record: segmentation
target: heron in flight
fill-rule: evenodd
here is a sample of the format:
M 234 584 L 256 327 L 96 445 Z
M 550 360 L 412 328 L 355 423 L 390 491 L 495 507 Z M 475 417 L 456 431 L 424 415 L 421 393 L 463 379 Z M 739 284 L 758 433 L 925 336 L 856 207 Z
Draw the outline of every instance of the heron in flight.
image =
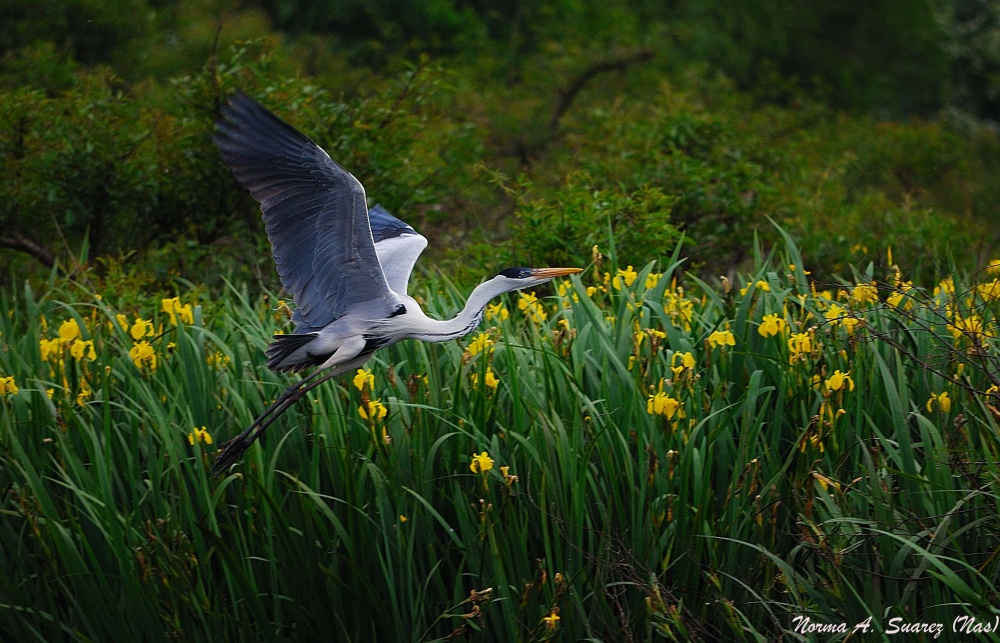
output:
M 221 445 L 223 449 L 213 466 L 213 474 L 221 474 L 261 436 L 271 423 L 308 391 L 330 379 L 362 366 L 376 350 L 408 338 L 438 343 L 465 336 L 480 324 L 486 304 L 497 295 L 547 282 L 553 278 L 580 272 L 581 268 L 507 268 L 474 288 L 461 312 L 451 320 L 430 319 L 406 290 L 415 261 L 428 244 L 425 237 L 378 205 L 368 208 L 364 186 L 319 146 L 244 93 L 236 93 L 222 109 L 214 138 L 226 165 L 260 205 L 277 270 L 284 288 L 292 294 L 296 305 L 292 319 L 296 326 L 293 334 L 275 335 L 265 353 L 270 370 L 297 373 L 314 366 L 316 371 L 288 387 L 245 431 Z

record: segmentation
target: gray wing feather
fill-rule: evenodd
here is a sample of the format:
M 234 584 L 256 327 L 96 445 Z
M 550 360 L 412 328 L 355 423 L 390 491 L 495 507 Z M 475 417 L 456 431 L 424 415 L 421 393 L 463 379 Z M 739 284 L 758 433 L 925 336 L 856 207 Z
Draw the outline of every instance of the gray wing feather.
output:
M 414 266 L 419 256 L 427 246 L 427 240 L 410 226 L 391 214 L 377 203 L 368 212 L 377 255 L 389 286 L 394 292 L 406 295 L 408 286 L 408 282 Z
M 409 225 L 388 212 L 381 204 L 377 204 L 369 210 L 369 219 L 373 237 L 376 244 L 384 240 L 395 237 L 405 235 L 417 235 L 418 233 Z
M 364 188 L 356 178 L 334 161 L 316 144 L 245 94 L 239 93 L 222 110 L 214 138 L 224 160 L 238 180 L 260 204 L 278 273 L 285 288 L 293 294 L 297 307 L 294 318 L 300 326 L 295 332 L 306 332 L 323 328 L 344 315 L 352 306 L 362 302 L 389 298 L 389 288 L 377 256 L 369 220 Z

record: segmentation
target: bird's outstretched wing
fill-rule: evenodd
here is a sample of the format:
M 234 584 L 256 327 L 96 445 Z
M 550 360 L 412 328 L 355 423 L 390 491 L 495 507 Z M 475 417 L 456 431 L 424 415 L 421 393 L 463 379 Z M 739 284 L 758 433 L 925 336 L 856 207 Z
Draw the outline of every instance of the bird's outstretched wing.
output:
M 342 316 L 355 304 L 389 297 L 389 288 L 377 256 L 369 220 L 364 188 L 356 178 L 334 161 L 318 145 L 245 94 L 238 93 L 223 107 L 214 138 L 224 160 L 238 180 L 260 204 L 278 272 L 284 287 L 293 294 L 297 307 L 294 319 L 299 325 L 297 332 L 319 330 Z
M 410 226 L 394 216 L 377 203 L 369 211 L 369 218 L 377 255 L 390 288 L 397 293 L 405 295 L 407 293 L 408 281 L 418 257 L 427 246 L 427 240 Z

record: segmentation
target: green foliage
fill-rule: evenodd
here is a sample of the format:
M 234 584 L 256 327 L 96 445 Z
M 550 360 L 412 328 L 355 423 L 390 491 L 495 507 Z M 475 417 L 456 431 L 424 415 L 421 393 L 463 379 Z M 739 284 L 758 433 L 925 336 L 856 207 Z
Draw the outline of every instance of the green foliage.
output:
M 951 106 L 966 112 L 979 115 L 994 122 L 1000 121 L 1000 50 L 997 46 L 997 40 L 1000 35 L 1000 7 L 995 3 L 960 0 L 944 7 L 945 21 L 948 36 L 946 44 L 952 57 Z
M 217 443 L 240 430 L 288 382 L 264 368 L 262 351 L 272 331 L 288 329 L 288 315 L 272 296 L 254 300 L 237 287 L 216 298 L 186 290 L 172 303 L 139 291 L 142 281 L 100 282 L 98 292 L 56 280 L 41 297 L 29 289 L 0 294 L 0 579 L 0 631 L 5 639 L 253 639 L 440 640 L 459 631 L 495 640 L 598 639 L 767 640 L 793 636 L 794 616 L 854 624 L 873 616 L 876 630 L 898 615 L 908 622 L 947 622 L 964 613 L 988 621 L 996 611 L 998 447 L 995 401 L 998 285 L 991 277 L 912 289 L 895 269 L 874 289 L 868 273 L 836 295 L 810 287 L 797 248 L 788 244 L 780 257 L 757 258 L 746 289 L 679 288 L 676 256 L 658 272 L 604 265 L 545 300 L 515 294 L 479 336 L 445 345 L 403 342 L 371 361 L 373 377 L 330 382 L 289 411 L 231 475 L 215 480 L 208 473 Z M 429 281 L 415 289 L 432 315 L 452 314 L 461 297 L 444 282 Z M 366 420 L 357 410 L 376 398 L 389 412 Z M 765 315 L 781 322 L 766 333 Z
M 838 107 L 898 115 L 931 114 L 948 105 L 986 118 L 996 118 L 1000 88 L 996 74 L 1000 61 L 995 43 L 1000 17 L 994 4 L 984 2 L 933 0 L 903 3 L 891 1 L 791 5 L 782 2 L 726 3 L 715 0 L 688 0 L 665 4 L 643 0 L 612 4 L 590 0 L 562 0 L 542 3 L 429 0 L 422 2 L 380 1 L 269 0 L 261 3 L 283 32 L 322 34 L 356 63 L 381 67 L 390 63 L 394 54 L 411 55 L 426 51 L 472 59 L 498 59 L 500 66 L 482 65 L 509 83 L 521 82 L 541 52 L 551 57 L 553 46 L 574 49 L 669 42 L 669 53 L 674 70 L 693 62 L 712 64 L 761 100 L 788 103 L 800 90 Z
M 670 221 L 670 214 L 678 199 L 665 193 L 660 187 L 641 186 L 633 190 L 599 188 L 593 176 L 581 172 L 568 177 L 560 190 L 552 197 L 534 196 L 532 183 L 523 175 L 513 182 L 499 175 L 493 177 L 504 191 L 510 194 L 516 204 L 514 222 L 511 226 L 511 237 L 516 240 L 503 262 L 520 265 L 585 265 L 591 258 L 590 247 L 614 238 L 620 256 L 635 257 L 646 255 L 651 251 L 659 253 L 669 252 L 677 242 L 680 235 Z
M 146 24 L 145 15 L 148 10 L 145 0 L 6 0 L 0 8 L 0 22 L 4 27 L 0 32 L 0 52 L 6 53 L 44 41 L 50 41 L 73 52 L 74 57 L 81 62 L 90 63 L 109 62 L 115 52 L 143 33 Z
M 24 89 L 6 93 L 0 101 L 0 110 L 5 126 L 0 191 L 4 196 L 0 222 L 6 230 L 29 230 L 40 240 L 51 244 L 57 241 L 56 229 L 63 229 L 77 240 L 88 232 L 91 256 L 122 247 L 107 241 L 131 235 L 141 236 L 146 229 L 148 219 L 155 214 L 155 201 L 149 184 L 159 182 L 162 171 L 145 142 L 150 133 L 144 125 L 139 105 L 121 95 L 110 74 L 93 74 L 74 90 L 73 100 L 46 97 L 41 91 Z
M 586 249 L 614 234 L 624 263 L 642 264 L 652 254 L 669 254 L 680 230 L 695 243 L 691 258 L 709 274 L 729 271 L 748 260 L 748 250 L 769 216 L 784 220 L 809 251 L 810 262 L 825 274 L 843 271 L 862 247 L 878 258 L 889 245 L 915 256 L 943 256 L 948 247 L 977 247 L 982 255 L 962 255 L 969 263 L 987 258 L 997 245 L 995 229 L 987 225 L 998 194 L 996 136 L 982 128 L 966 134 L 944 122 L 888 123 L 844 117 L 815 104 L 754 111 L 747 98 L 718 83 L 648 86 L 620 86 L 633 99 L 609 102 L 594 95 L 579 99 L 600 106 L 570 110 L 530 168 L 511 166 L 481 121 L 496 121 L 494 113 L 456 113 L 480 89 L 451 83 L 457 78 L 426 59 L 400 73 L 379 92 L 341 98 L 299 79 L 272 80 L 273 52 L 268 43 L 246 43 L 198 74 L 176 80 L 169 95 L 126 93 L 107 71 L 70 72 L 71 86 L 53 95 L 40 89 L 19 88 L 0 97 L 0 159 L 2 163 L 0 219 L 8 233 L 15 231 L 47 249 L 66 266 L 104 254 L 133 254 L 163 279 L 211 257 L 215 275 L 233 271 L 225 262 L 270 275 L 257 208 L 229 176 L 210 140 L 216 107 L 228 91 L 245 87 L 315 139 L 368 186 L 369 196 L 414 223 L 440 247 L 448 246 L 455 266 L 475 266 L 476 275 L 457 272 L 463 282 L 511 261 L 543 264 L 587 261 Z M 497 254 L 446 241 L 496 243 L 497 230 L 515 235 Z M 507 105 L 533 105 L 531 95 L 508 95 Z M 508 166 L 521 176 L 513 184 L 496 172 Z M 60 65 L 41 49 L 36 57 Z M 490 172 L 500 190 L 488 190 Z
M 25 47 L 12 52 L 0 59 L 0 83 L 11 91 L 28 88 L 45 90 L 49 94 L 74 87 L 77 81 L 78 63 L 64 51 L 59 51 L 52 42 L 40 41 L 34 45 Z
M 80 67 L 67 50 L 43 43 L 7 54 L 0 69 L 0 158 L 0 246 L 24 253 L 19 259 L 4 251 L 3 268 L 24 272 L 29 256 L 70 268 L 108 254 L 135 263 L 166 283 L 209 257 L 212 274 L 258 275 L 258 281 L 275 286 L 256 207 L 222 167 L 210 137 L 217 108 L 231 90 L 245 89 L 323 145 L 367 185 L 368 195 L 419 228 L 432 241 L 431 250 L 464 283 L 511 261 L 542 264 L 587 261 L 587 248 L 614 234 L 623 263 L 639 264 L 671 251 L 680 231 L 690 242 L 692 266 L 704 275 L 729 274 L 748 265 L 755 235 L 774 241 L 768 218 L 784 223 L 801 243 L 819 276 L 843 274 L 848 264 L 880 259 L 889 246 L 925 260 L 927 280 L 950 249 L 962 248 L 957 260 L 970 270 L 996 254 L 995 204 L 1000 200 L 1000 144 L 995 131 L 953 113 L 928 121 L 890 122 L 838 112 L 802 93 L 786 75 L 774 76 L 784 107 L 763 101 L 760 87 L 744 94 L 709 69 L 649 56 L 663 49 L 653 37 L 659 10 L 648 5 L 606 10 L 584 1 L 560 4 L 564 21 L 545 36 L 555 17 L 543 6 L 521 7 L 522 26 L 504 32 L 483 4 L 457 10 L 464 20 L 483 20 L 491 38 L 508 39 L 511 48 L 449 59 L 387 56 L 377 73 L 353 68 L 318 35 L 285 44 L 273 36 L 258 11 L 227 13 L 209 2 L 156 5 L 150 16 L 156 35 L 135 44 L 134 62 L 123 76 L 186 70 L 175 78 L 129 83 L 105 67 Z M 602 27 L 623 26 L 613 34 L 583 43 L 572 36 Z M 806 20 L 810 10 L 798 9 L 778 26 Z M 768 8 L 747 9 L 739 21 L 757 20 Z M 437 12 L 432 5 L 415 5 L 413 11 Z M 357 10 L 375 15 L 390 5 Z M 642 24 L 653 40 L 635 35 Z M 775 42 L 787 54 L 798 49 Z
M 765 166 L 774 164 L 775 154 L 748 141 L 730 115 L 709 114 L 699 106 L 670 95 L 667 89 L 661 93 L 665 100 L 655 107 L 646 106 L 606 113 L 594 113 L 574 136 L 574 144 L 593 174 L 609 179 L 616 178 L 635 190 L 640 185 L 655 186 L 674 199 L 671 210 L 673 223 L 693 240 L 697 248 L 694 254 L 699 262 L 728 266 L 738 265 L 747 258 L 747 251 L 752 245 L 754 228 L 762 223 L 769 206 L 767 197 L 778 189 Z M 660 255 L 670 251 L 657 243 L 658 237 L 653 235 L 640 255 L 630 253 L 629 261 L 642 264 L 651 246 Z M 585 131 L 588 125 L 594 125 L 600 134 Z M 636 230 L 636 240 L 643 240 L 642 231 Z
M 966 266 L 983 265 L 994 252 L 998 232 L 989 222 L 995 211 L 994 200 L 1000 185 L 988 178 L 997 166 L 995 136 L 976 129 L 969 135 L 945 121 L 890 123 L 822 113 L 807 116 L 812 125 L 789 134 L 796 127 L 785 120 L 799 118 L 789 113 L 780 116 L 771 110 L 766 116 L 775 118 L 774 129 L 783 133 L 782 191 L 786 197 L 778 209 L 811 262 L 826 271 L 843 274 L 849 263 L 881 262 L 889 246 L 914 259 L 913 273 L 927 282 L 946 273 L 949 253 L 955 253 L 959 262 Z M 968 180 L 972 176 L 983 176 L 985 180 Z
M 693 58 L 712 61 L 744 88 L 752 88 L 766 98 L 787 98 L 781 79 L 791 79 L 801 87 L 807 87 L 835 106 L 900 114 L 931 113 L 946 101 L 950 61 L 947 49 L 947 29 L 934 1 L 900 3 L 891 1 L 792 5 L 780 2 L 762 2 L 735 6 L 711 0 L 689 0 L 672 5 L 668 12 L 676 21 L 681 49 Z
M 141 0 L 73 0 L 34 2 L 11 0 L 0 9 L 0 52 L 3 56 L 46 40 L 84 64 L 112 64 L 119 76 L 138 82 L 150 74 L 162 81 L 200 66 L 215 50 L 239 40 L 273 36 L 273 28 L 296 37 L 284 48 L 294 60 L 286 71 L 306 68 L 311 76 L 324 76 L 331 66 L 362 65 L 384 70 L 393 68 L 401 55 L 413 60 L 424 51 L 482 65 L 479 72 L 515 86 L 531 73 L 539 55 L 552 56 L 553 49 L 605 51 L 617 47 L 656 46 L 670 58 L 667 67 L 675 72 L 692 64 L 711 64 L 761 100 L 789 104 L 800 90 L 837 107 L 903 116 L 933 114 L 945 106 L 995 121 L 998 111 L 1000 55 L 995 46 L 1000 20 L 996 4 L 971 0 L 925 0 L 903 3 L 890 1 L 791 5 L 774 1 L 738 4 L 707 0 L 688 0 L 666 4 L 640 0 L 622 3 L 575 0 L 544 2 L 425 0 L 420 2 L 340 0 L 261 0 L 236 7 L 219 0 L 172 2 Z
M 448 92 L 439 87 L 443 71 L 428 63 L 410 69 L 382 93 L 340 101 L 332 100 L 327 93 L 303 81 L 266 82 L 270 61 L 266 47 L 251 58 L 256 45 L 251 42 L 197 75 L 176 80 L 171 96 L 153 101 L 124 91 L 107 69 L 81 72 L 67 90 L 50 95 L 39 89 L 20 88 L 0 96 L 1 228 L 42 246 L 64 264 L 72 265 L 75 256 L 90 262 L 103 255 L 126 255 L 139 250 L 151 266 L 167 255 L 157 250 L 166 244 L 183 251 L 165 271 L 181 275 L 183 266 L 197 264 L 202 255 L 221 254 L 245 262 L 247 247 L 258 247 L 263 239 L 258 209 L 231 177 L 211 141 L 217 107 L 236 87 L 252 90 L 319 141 L 374 188 L 388 207 L 416 209 L 440 206 L 447 182 L 460 183 L 462 164 L 451 160 L 466 150 L 469 129 L 451 121 L 441 108 Z M 257 253 L 267 264 L 268 252 L 260 247 Z
M 746 266 L 756 234 L 772 240 L 768 217 L 783 222 L 800 242 L 811 264 L 823 279 L 845 272 L 849 263 L 881 259 L 889 246 L 923 261 L 915 271 L 928 280 L 940 275 L 949 249 L 974 248 L 958 257 L 968 268 L 985 263 L 997 246 L 993 201 L 1000 184 L 995 179 L 997 137 L 982 128 L 966 134 L 946 121 L 891 123 L 844 115 L 805 99 L 793 108 L 755 107 L 750 99 L 722 83 L 700 80 L 645 86 L 645 74 L 637 74 L 640 87 L 619 82 L 611 85 L 622 98 L 568 114 L 556 143 L 519 183 L 503 183 L 514 214 L 512 241 L 502 249 L 514 258 L 525 248 L 548 248 L 553 263 L 559 263 L 561 238 L 579 254 L 593 242 L 604 243 L 609 223 L 614 229 L 622 263 L 642 264 L 652 256 L 670 253 L 672 240 L 637 222 L 620 207 L 609 207 L 596 221 L 578 204 L 588 199 L 587 189 L 632 196 L 654 187 L 671 199 L 669 222 L 693 242 L 690 254 L 695 267 L 712 276 Z M 631 244 L 627 236 L 646 241 Z
M 380 2 L 363 2 L 359 0 L 343 0 L 336 2 L 318 2 L 314 0 L 267 0 L 262 3 L 283 31 L 298 33 L 303 31 L 336 33 L 350 47 L 352 59 L 359 63 L 384 63 L 388 52 L 406 47 L 413 51 L 449 52 L 481 42 L 485 34 L 472 11 L 451 0 L 430 0 L 418 3 L 401 0 L 384 0 Z

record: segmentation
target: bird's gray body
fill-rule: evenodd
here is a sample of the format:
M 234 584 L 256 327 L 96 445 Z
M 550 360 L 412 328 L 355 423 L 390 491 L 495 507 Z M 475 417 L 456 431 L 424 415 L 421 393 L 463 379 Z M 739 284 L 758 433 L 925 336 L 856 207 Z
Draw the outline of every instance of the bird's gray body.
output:
M 383 300 L 361 303 L 348 314 L 317 331 L 306 329 L 287 336 L 277 335 L 267 351 L 268 365 L 272 370 L 298 372 L 310 366 L 337 367 L 363 354 L 365 361 L 374 351 L 388 344 L 388 336 L 380 330 L 381 322 L 389 317 L 395 310 L 406 310 L 407 299 L 417 305 L 409 296 L 398 296 L 386 307 Z

